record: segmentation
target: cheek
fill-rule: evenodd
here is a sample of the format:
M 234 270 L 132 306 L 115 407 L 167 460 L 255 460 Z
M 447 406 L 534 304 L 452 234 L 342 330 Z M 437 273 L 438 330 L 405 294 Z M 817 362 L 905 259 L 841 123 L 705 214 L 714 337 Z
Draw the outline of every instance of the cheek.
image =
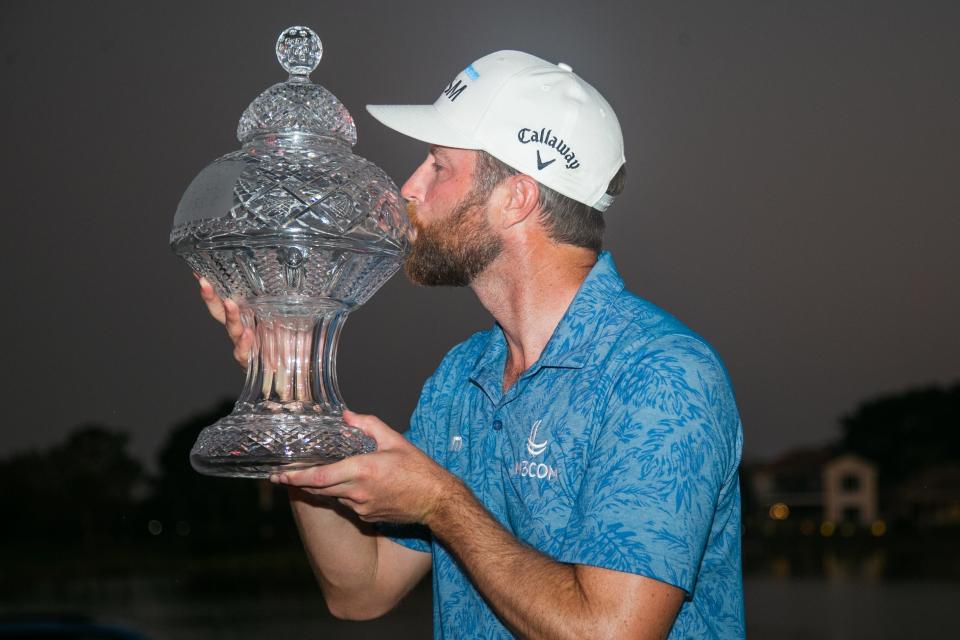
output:
M 432 174 L 430 178 L 424 181 L 424 188 L 422 201 L 418 204 L 429 204 L 432 209 L 439 210 L 443 210 L 456 202 L 467 191 L 464 191 L 460 181 L 451 176 L 444 177 L 438 174 Z

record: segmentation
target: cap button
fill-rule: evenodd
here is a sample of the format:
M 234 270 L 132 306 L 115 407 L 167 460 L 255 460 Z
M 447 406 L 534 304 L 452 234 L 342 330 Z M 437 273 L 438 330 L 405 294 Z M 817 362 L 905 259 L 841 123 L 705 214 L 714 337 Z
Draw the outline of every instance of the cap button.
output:
M 556 65 L 563 71 L 571 72 L 573 71 L 572 67 L 565 63 L 561 62 Z

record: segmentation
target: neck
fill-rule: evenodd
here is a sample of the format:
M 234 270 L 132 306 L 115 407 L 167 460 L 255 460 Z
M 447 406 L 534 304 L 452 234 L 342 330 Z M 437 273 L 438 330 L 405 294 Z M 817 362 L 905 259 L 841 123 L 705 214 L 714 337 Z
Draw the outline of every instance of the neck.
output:
M 508 389 L 523 372 L 536 362 L 583 282 L 596 262 L 596 253 L 591 250 L 568 245 L 543 242 L 506 249 L 471 285 L 481 303 L 493 316 L 503 330 L 509 349 L 504 375 L 504 390 Z

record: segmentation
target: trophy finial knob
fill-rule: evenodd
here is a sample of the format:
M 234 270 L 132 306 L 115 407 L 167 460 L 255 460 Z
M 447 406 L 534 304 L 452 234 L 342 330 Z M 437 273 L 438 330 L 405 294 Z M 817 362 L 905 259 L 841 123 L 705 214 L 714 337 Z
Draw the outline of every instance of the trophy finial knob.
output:
M 276 44 L 276 55 L 283 68 L 294 77 L 306 79 L 318 64 L 322 56 L 323 50 L 321 41 L 316 33 L 312 29 L 302 26 L 292 26 L 281 32 Z

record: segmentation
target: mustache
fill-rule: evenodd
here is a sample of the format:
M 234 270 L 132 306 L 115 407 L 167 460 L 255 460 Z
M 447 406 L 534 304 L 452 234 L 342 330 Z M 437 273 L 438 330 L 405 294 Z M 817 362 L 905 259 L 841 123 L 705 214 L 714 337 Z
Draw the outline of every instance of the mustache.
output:
M 410 223 L 410 240 L 415 242 L 419 233 L 423 229 L 423 225 L 419 218 L 416 205 L 413 201 L 406 201 L 406 210 L 408 219 Z
M 408 218 L 413 225 L 417 226 L 422 226 L 422 223 L 420 222 L 416 204 L 412 201 L 406 201 L 406 210 Z

